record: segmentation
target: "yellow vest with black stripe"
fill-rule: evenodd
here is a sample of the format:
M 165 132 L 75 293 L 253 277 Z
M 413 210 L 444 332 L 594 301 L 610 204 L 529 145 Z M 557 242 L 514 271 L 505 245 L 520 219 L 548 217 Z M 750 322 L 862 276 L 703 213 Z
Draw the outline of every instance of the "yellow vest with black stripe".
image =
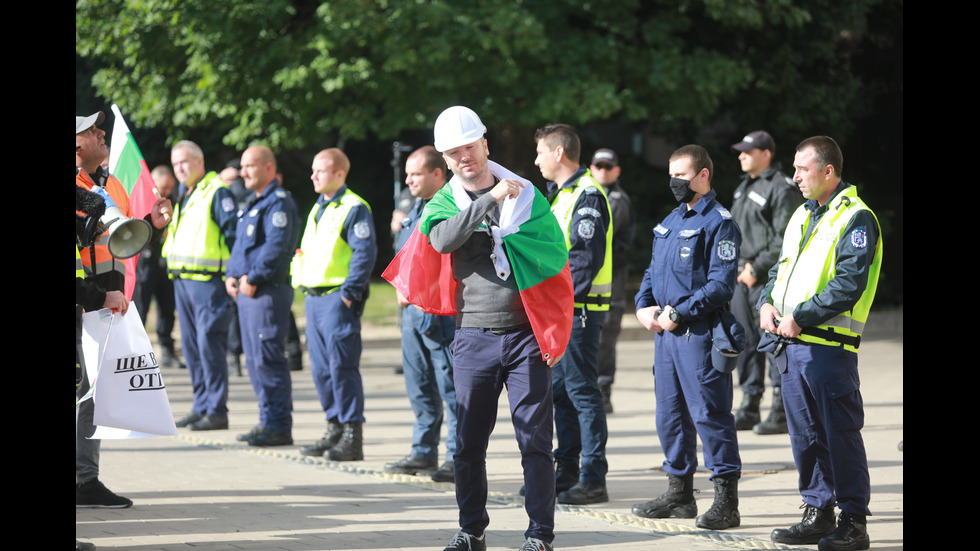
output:
M 222 277 L 230 256 L 229 250 L 219 227 L 212 218 L 212 203 L 218 189 L 227 187 L 215 172 L 209 172 L 198 182 L 185 202 L 183 212 L 179 204 L 175 206 L 174 215 L 162 253 L 167 259 L 168 272 L 171 278 L 177 277 L 206 282 L 216 276 Z
M 857 195 L 856 188 L 852 186 L 844 189 L 829 203 L 827 211 L 819 221 L 806 243 L 801 243 L 810 222 L 810 212 L 803 206 L 799 207 L 788 223 L 776 278 L 771 294 L 774 307 L 783 314 L 791 313 L 800 304 L 821 292 L 835 276 L 836 264 L 836 246 L 841 240 L 852 238 L 846 233 L 847 225 L 856 213 L 864 211 L 874 214 Z M 861 337 L 878 284 L 882 254 L 882 242 L 879 226 L 877 246 L 869 269 L 867 286 L 854 307 L 817 326 L 821 330 L 829 331 L 849 337 Z M 813 335 L 801 334 L 798 339 L 805 342 L 833 346 L 842 346 L 840 342 Z M 845 343 L 845 349 L 856 353 L 857 347 Z
M 84 279 L 86 276 L 78 245 L 76 243 L 76 278 L 80 278 Z
M 584 193 L 600 193 L 604 196 L 609 223 L 606 229 L 605 240 L 606 244 L 603 263 L 590 288 L 587 299 L 587 310 L 598 311 L 608 311 L 612 292 L 612 252 L 613 220 L 608 198 L 602 186 L 593 178 L 588 170 L 572 186 L 559 190 L 552 202 L 551 210 L 558 220 L 563 231 L 567 249 L 571 250 L 572 246 L 570 235 L 575 230 L 571 225 L 579 198 Z M 576 302 L 574 308 L 582 308 L 584 303 Z
M 346 281 L 353 249 L 340 237 L 344 224 L 352 209 L 358 205 L 363 205 L 370 211 L 370 207 L 367 202 L 348 188 L 338 201 L 332 201 L 321 207 L 320 203 L 315 204 L 309 215 L 301 242 L 300 249 L 292 261 L 291 272 L 293 286 L 310 288 L 337 287 L 329 292 L 335 291 Z M 316 217 L 321 208 L 325 209 L 318 223 Z

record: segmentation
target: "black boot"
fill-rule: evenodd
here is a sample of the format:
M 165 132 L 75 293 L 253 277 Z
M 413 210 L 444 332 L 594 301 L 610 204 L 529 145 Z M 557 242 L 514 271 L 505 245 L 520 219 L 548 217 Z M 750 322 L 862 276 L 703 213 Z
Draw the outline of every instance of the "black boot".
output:
M 613 413 L 613 407 L 611 401 L 611 383 L 606 383 L 604 384 L 600 383 L 600 389 L 603 400 L 604 409 L 607 414 Z
M 710 509 L 696 519 L 696 527 L 715 530 L 721 530 L 740 526 L 740 514 L 738 510 L 738 478 L 733 476 L 727 478 L 715 477 L 714 482 L 715 498 Z
M 338 444 L 342 437 L 343 433 L 343 425 L 334 419 L 329 420 L 326 432 L 323 438 L 311 445 L 303 446 L 298 450 L 301 454 L 306 456 L 321 457 L 329 450 Z
M 750 430 L 761 421 L 761 418 L 759 406 L 761 401 L 762 395 L 745 394 L 741 405 L 735 416 L 736 426 L 736 430 Z
M 667 491 L 656 499 L 643 503 L 634 505 L 631 510 L 636 515 L 647 518 L 666 518 L 670 517 L 681 518 L 694 518 L 697 514 L 697 508 L 693 486 L 693 474 L 682 477 L 672 475 L 668 475 L 669 486 Z
M 753 432 L 760 435 L 783 434 L 788 433 L 788 429 L 786 416 L 781 394 L 781 387 L 774 387 L 773 392 L 773 401 L 769 416 L 762 422 L 753 426 Z
M 161 346 L 161 357 L 159 361 L 159 366 L 165 368 L 187 368 L 178 358 L 176 354 L 174 345 L 172 344 Z
M 364 459 L 363 452 L 363 446 L 362 423 L 344 423 L 343 434 L 339 443 L 330 449 L 327 453 L 327 457 L 333 461 L 356 461 Z
M 835 527 L 834 511 L 833 507 L 822 509 L 806 504 L 800 507 L 804 509 L 801 522 L 786 529 L 776 529 L 772 531 L 771 538 L 772 542 L 796 545 L 805 545 L 818 543 L 820 539 L 831 534 Z
M 866 516 L 841 512 L 838 518 L 837 528 L 828 536 L 818 540 L 818 551 L 862 551 L 870 548 L 870 539 L 867 533 Z

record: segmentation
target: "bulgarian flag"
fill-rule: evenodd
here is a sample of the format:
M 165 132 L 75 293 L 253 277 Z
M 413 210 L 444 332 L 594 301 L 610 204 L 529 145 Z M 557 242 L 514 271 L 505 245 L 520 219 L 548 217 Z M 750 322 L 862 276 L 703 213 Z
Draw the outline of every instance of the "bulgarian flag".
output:
M 500 225 L 491 227 L 481 224 L 477 230 L 492 233 L 495 245 L 493 260 L 498 276 L 503 280 L 514 277 L 544 360 L 564 354 L 571 332 L 574 304 L 573 289 L 564 237 L 546 199 L 531 183 L 492 161 L 487 161 L 491 171 L 498 179 L 517 179 L 526 185 L 516 198 L 507 198 L 502 202 Z M 429 232 L 435 223 L 453 216 L 472 203 L 459 178 L 455 177 L 426 204 L 421 220 L 413 234 L 382 275 L 412 303 L 430 313 L 444 315 L 456 314 L 455 299 L 457 283 L 453 276 L 450 256 L 437 253 L 429 242 Z
M 109 172 L 121 182 L 129 197 L 131 211 L 133 218 L 142 219 L 151 211 L 156 199 L 154 192 L 156 187 L 147 164 L 126 123 L 117 105 L 113 104 L 111 108 L 115 118 L 110 145 Z M 136 265 L 139 255 L 126 260 L 126 271 L 125 292 L 126 298 L 131 300 L 136 280 Z

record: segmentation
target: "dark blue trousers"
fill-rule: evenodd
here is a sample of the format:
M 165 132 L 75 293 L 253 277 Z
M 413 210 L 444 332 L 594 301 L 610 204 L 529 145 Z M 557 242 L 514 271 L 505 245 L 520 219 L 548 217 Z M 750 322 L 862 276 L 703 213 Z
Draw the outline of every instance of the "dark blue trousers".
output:
M 453 378 L 453 366 L 450 348 L 455 330 L 455 317 L 430 315 L 411 304 L 403 310 L 401 333 L 403 368 L 407 394 L 415 417 L 413 428 L 411 455 L 417 458 L 437 462 L 442 422 L 445 416 L 448 431 L 446 439 L 446 460 L 452 460 L 456 450 L 456 393 Z
M 799 488 L 805 503 L 820 508 L 833 507 L 836 502 L 840 509 L 851 514 L 869 515 L 870 481 L 866 452 L 861 431 L 864 425 L 863 399 L 861 395 L 856 353 L 846 351 L 843 347 L 798 344 L 787 346 L 779 368 L 786 368 L 782 375 L 782 391 L 793 452 L 799 475 Z
M 266 428 L 281 431 L 291 431 L 292 423 L 291 375 L 285 355 L 285 341 L 288 329 L 289 313 L 293 297 L 293 290 L 288 284 L 260 284 L 254 298 L 241 293 L 237 296 L 243 349 L 246 359 L 246 365 L 252 385 L 258 399 L 260 414 L 260 425 Z
M 506 385 L 514 429 L 521 455 L 526 490 L 525 507 L 530 523 L 524 535 L 552 543 L 554 536 L 555 482 L 552 449 L 553 430 L 552 373 L 541 358 L 541 352 L 530 326 L 499 335 L 484 329 L 463 327 L 457 330 L 453 346 L 457 412 L 457 450 L 455 456 L 455 483 L 460 526 L 463 531 L 477 536 L 482 535 L 490 520 L 486 507 L 488 490 L 486 456 L 489 439 L 496 422 L 497 402 L 502 389 Z
M 174 281 L 174 288 L 180 325 L 182 347 L 187 370 L 192 382 L 193 394 L 193 410 L 200 415 L 227 415 L 228 391 L 227 344 L 228 328 L 235 306 L 227 292 L 223 281 L 219 277 L 208 281 L 197 281 L 179 278 Z
M 341 299 L 341 292 L 318 296 L 307 295 L 305 300 L 307 323 L 306 334 L 313 378 L 326 419 L 344 423 L 364 423 L 364 392 L 359 366 L 362 349 L 360 318 L 353 307 L 347 307 Z

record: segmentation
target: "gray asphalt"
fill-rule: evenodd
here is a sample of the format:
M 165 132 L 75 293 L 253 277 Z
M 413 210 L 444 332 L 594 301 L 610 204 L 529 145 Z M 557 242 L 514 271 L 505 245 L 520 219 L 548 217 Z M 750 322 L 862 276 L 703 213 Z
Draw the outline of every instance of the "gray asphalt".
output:
M 76 509 L 76 538 L 106 549 L 185 551 L 262 550 L 441 550 L 458 528 L 453 484 L 432 482 L 426 477 L 383 474 L 383 465 L 409 453 L 413 417 L 405 395 L 403 378 L 392 370 L 401 361 L 396 331 L 367 327 L 361 368 L 366 394 L 365 461 L 340 463 L 302 457 L 297 448 L 318 439 L 326 428 L 308 367 L 293 373 L 295 445 L 258 450 L 236 441 L 234 435 L 250 430 L 259 416 L 248 377 L 231 377 L 230 430 L 198 433 L 181 428 L 178 436 L 102 442 L 101 479 L 110 489 L 135 501 L 130 509 Z M 740 482 L 741 527 L 724 531 L 696 529 L 693 519 L 647 520 L 630 514 L 632 504 L 654 498 L 666 489 L 666 476 L 659 469 L 663 459 L 655 430 L 651 339 L 629 314 L 618 348 L 619 366 L 612 397 L 615 411 L 608 419 L 609 503 L 585 507 L 557 506 L 555 548 L 587 551 L 769 549 L 816 549 L 812 546 L 791 547 L 770 542 L 770 531 L 799 522 L 801 504 L 788 436 L 761 436 L 748 431 L 738 433 L 744 472 Z M 902 312 L 872 316 L 859 359 L 866 414 L 865 437 L 873 491 L 868 529 L 874 551 L 904 548 L 904 458 L 897 446 L 903 439 L 903 355 Z M 497 426 L 487 455 L 490 487 L 488 547 L 493 550 L 516 549 L 522 543 L 527 521 L 518 492 L 522 482 L 520 461 L 504 396 L 501 400 Z M 175 417 L 190 411 L 191 389 L 185 370 L 162 370 Z M 706 471 L 701 469 L 695 477 L 699 510 L 708 510 L 714 494 Z M 767 390 L 762 406 L 766 412 L 772 394 Z M 742 396 L 736 389 L 735 405 Z

